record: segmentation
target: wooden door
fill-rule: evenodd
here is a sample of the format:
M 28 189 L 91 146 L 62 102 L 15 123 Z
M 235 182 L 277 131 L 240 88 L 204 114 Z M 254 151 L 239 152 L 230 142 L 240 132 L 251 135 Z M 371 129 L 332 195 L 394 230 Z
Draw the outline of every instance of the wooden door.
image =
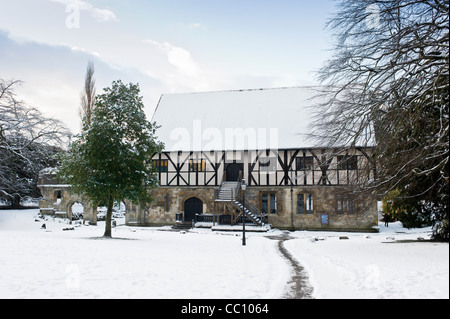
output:
M 242 163 L 232 163 L 228 165 L 226 169 L 226 181 L 233 182 L 238 181 L 240 176 L 242 176 L 244 168 L 244 164 Z
M 203 214 L 203 202 L 199 199 L 194 197 L 185 201 L 184 207 L 185 219 L 184 217 L 185 222 L 192 222 L 193 219 L 195 219 L 195 215 L 198 214 Z

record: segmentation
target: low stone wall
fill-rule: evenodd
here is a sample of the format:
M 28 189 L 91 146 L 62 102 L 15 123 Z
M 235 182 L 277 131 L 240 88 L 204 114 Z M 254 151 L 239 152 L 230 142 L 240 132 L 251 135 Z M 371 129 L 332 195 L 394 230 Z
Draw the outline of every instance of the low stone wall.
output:
M 60 217 L 72 219 L 72 206 L 76 203 L 81 203 L 84 208 L 83 219 L 93 225 L 97 225 L 97 207 L 92 204 L 88 199 L 70 191 L 70 185 L 66 185 L 57 180 L 54 174 L 46 174 L 40 176 L 38 186 L 44 199 L 39 201 L 40 212 L 45 215 L 57 215 Z

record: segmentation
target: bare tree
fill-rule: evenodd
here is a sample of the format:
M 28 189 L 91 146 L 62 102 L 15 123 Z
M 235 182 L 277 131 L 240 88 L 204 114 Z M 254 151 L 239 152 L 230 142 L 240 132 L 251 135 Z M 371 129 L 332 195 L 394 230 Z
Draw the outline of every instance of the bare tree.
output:
M 52 156 L 65 144 L 70 134 L 68 130 L 60 121 L 46 117 L 37 109 L 29 106 L 17 98 L 14 89 L 22 83 L 18 81 L 7 81 L 0 79 L 0 197 L 7 200 L 13 205 L 18 205 L 21 197 L 36 195 L 37 187 L 37 179 L 39 171 L 49 165 L 53 159 Z
M 95 105 L 95 98 L 96 94 L 94 74 L 95 72 L 94 64 L 91 60 L 88 64 L 86 73 L 85 77 L 85 81 L 84 88 L 81 94 L 81 102 L 80 115 L 82 122 L 88 126 L 90 126 L 92 120 L 92 116 Z
M 449 94 L 449 0 L 341 0 L 338 5 L 338 12 L 327 24 L 335 33 L 334 57 L 326 63 L 319 73 L 319 78 L 325 86 L 322 95 L 325 102 L 320 104 L 316 117 L 314 136 L 333 146 L 375 145 L 373 157 L 377 165 L 377 178 L 367 183 L 364 188 L 382 195 L 394 190 L 400 190 L 399 198 L 414 203 L 417 208 L 432 207 L 438 228 L 444 228 L 448 240 L 448 213 L 438 213 L 448 209 L 449 177 Z

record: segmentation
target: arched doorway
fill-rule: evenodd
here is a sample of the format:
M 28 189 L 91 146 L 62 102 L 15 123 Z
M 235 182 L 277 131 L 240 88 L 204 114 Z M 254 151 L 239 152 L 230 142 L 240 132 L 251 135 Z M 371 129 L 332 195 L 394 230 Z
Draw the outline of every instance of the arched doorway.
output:
M 184 208 L 184 217 L 185 222 L 192 222 L 193 219 L 195 219 L 195 215 L 198 214 L 203 214 L 203 202 L 199 199 L 195 197 L 194 197 L 185 201 Z
M 69 216 L 71 216 L 71 219 L 72 221 L 77 220 L 82 220 L 84 215 L 84 206 L 82 203 L 78 202 L 75 202 L 69 206 Z
M 125 203 L 126 202 L 120 201 L 119 202 L 115 202 L 113 206 L 113 211 L 112 215 L 113 219 L 113 226 L 115 225 L 117 226 L 126 224 L 126 219 L 127 207 Z
M 235 182 L 239 180 L 239 179 L 242 175 L 244 168 L 244 164 L 242 163 L 230 163 L 226 168 L 226 181 L 231 182 Z
M 127 209 L 125 203 L 122 201 L 117 201 L 119 202 L 115 202 L 113 206 L 113 218 L 125 218 L 125 213 L 126 215 Z

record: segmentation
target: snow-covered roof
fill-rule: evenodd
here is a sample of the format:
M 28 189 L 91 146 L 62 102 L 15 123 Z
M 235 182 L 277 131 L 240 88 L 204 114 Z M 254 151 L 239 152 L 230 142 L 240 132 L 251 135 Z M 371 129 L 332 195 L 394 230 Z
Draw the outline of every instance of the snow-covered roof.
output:
M 162 95 L 152 120 L 160 127 L 157 132 L 160 141 L 165 142 L 165 151 L 205 151 L 238 150 L 289 149 L 307 148 L 316 146 L 307 138 L 308 128 L 312 120 L 311 99 L 316 93 L 312 87 L 292 87 L 286 88 L 226 91 L 201 93 L 190 93 Z

